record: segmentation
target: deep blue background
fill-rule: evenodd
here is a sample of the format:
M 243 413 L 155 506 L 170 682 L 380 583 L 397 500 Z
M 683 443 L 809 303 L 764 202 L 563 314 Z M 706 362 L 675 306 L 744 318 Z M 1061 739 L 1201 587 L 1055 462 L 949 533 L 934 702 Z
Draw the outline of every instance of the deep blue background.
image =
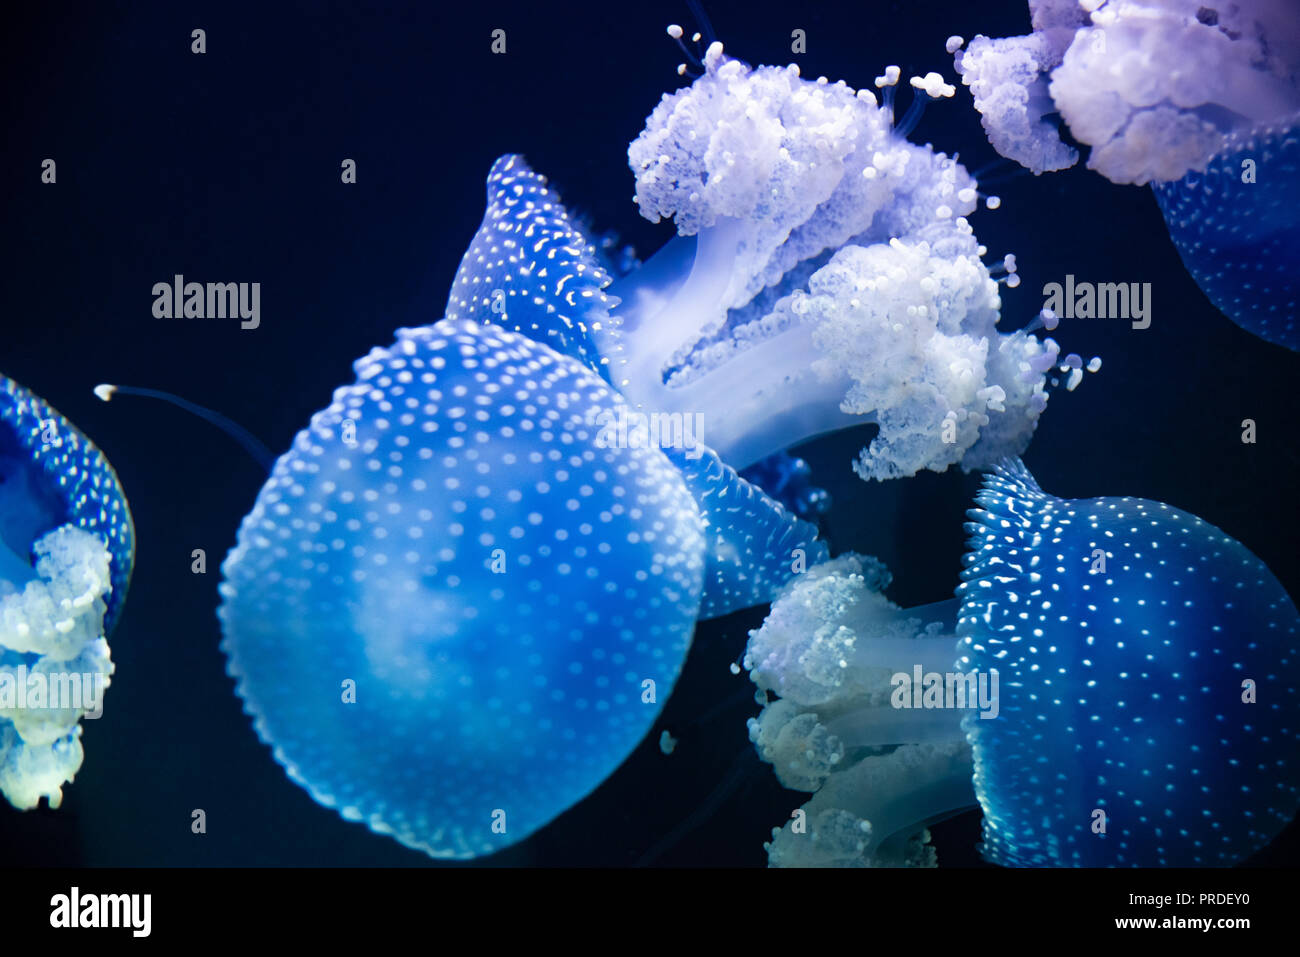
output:
M 649 253 L 670 233 L 637 218 L 625 151 L 663 91 L 675 88 L 680 54 L 662 32 L 668 21 L 695 24 L 685 4 L 538 4 L 181 4 L 59 4 L 8 16 L 0 59 L 5 116 L 0 370 L 49 400 L 98 443 L 116 467 L 133 506 L 139 545 L 134 584 L 112 643 L 117 670 L 102 721 L 85 723 L 86 761 L 58 812 L 0 810 L 0 862 L 111 865 L 425 865 L 429 860 L 319 807 L 286 777 L 255 737 L 225 674 L 215 613 L 220 563 L 264 476 L 227 437 L 169 406 L 124 398 L 106 407 L 90 391 L 100 381 L 168 389 L 237 419 L 278 452 L 351 374 L 351 360 L 392 339 L 393 328 L 438 320 L 454 270 L 482 215 L 484 177 L 495 156 L 516 150 L 552 179 L 569 205 Z M 1055 396 L 1025 460 L 1047 490 L 1066 496 L 1129 494 L 1166 501 L 1213 522 L 1259 554 L 1293 595 L 1300 595 L 1295 539 L 1296 355 L 1251 337 L 1216 312 L 1183 271 L 1150 193 L 1078 169 L 1045 178 L 1015 177 L 997 187 L 1005 205 L 973 220 L 990 253 L 1016 252 L 1026 284 L 1004 294 L 1004 326 L 1019 326 L 1041 307 L 1041 286 L 1072 271 L 1080 280 L 1152 282 L 1154 311 L 1150 330 L 1099 320 L 1065 323 L 1056 336 L 1067 351 L 1103 355 L 1105 368 L 1074 393 Z M 687 669 L 660 722 L 681 739 L 671 758 L 658 753 L 657 731 L 600 790 L 535 837 L 486 863 L 630 865 L 654 848 L 655 864 L 762 865 L 762 842 L 805 797 L 781 789 L 747 744 L 744 719 L 756 712 L 747 678 L 728 672 L 763 615 L 757 610 L 701 626 Z M 709 1 L 706 10 L 729 52 L 751 62 L 789 62 L 791 29 L 808 31 L 802 71 L 865 86 L 887 64 L 954 77 L 945 37 L 1027 33 L 1029 16 L 1021 1 L 806 4 Z M 836 504 L 823 525 L 835 552 L 851 548 L 881 556 L 897 575 L 891 597 L 905 606 L 944 598 L 955 585 L 962 550 L 961 521 L 977 479 L 951 472 L 883 486 L 858 481 L 848 464 L 866 436 L 850 434 L 804 450 Z M 151 287 L 179 272 L 198 281 L 261 281 L 262 328 L 241 332 L 236 321 L 154 320 Z M 914 135 L 978 169 L 994 161 L 964 87 L 955 100 L 932 107 Z M 944 863 L 976 864 L 977 812 L 935 830 Z M 692 831 L 660 845 L 734 770 L 736 785 Z M 1259 860 L 1296 861 L 1295 826 Z M 339 184 L 342 158 L 358 160 L 359 184 Z M 43 158 L 57 159 L 58 185 L 39 184 Z M 507 29 L 508 54 L 490 54 L 490 31 Z M 191 809 L 206 809 L 208 834 L 190 834 Z M 1257 420 L 1259 444 L 1242 445 L 1240 421 Z M 193 548 L 207 550 L 208 575 L 190 573 Z M 207 54 L 190 54 L 192 28 L 207 30 Z

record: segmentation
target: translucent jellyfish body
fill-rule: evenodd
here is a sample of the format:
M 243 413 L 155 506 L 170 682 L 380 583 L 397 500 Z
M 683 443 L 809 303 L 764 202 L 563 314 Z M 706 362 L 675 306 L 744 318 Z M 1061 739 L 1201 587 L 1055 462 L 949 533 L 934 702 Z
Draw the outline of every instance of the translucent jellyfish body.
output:
M 1247 0 L 1219 5 L 1192 0 L 1110 0 L 1075 4 L 1059 0 L 1031 0 L 1034 34 L 997 40 L 979 36 L 955 57 L 995 150 L 1038 173 L 1072 165 L 1078 153 L 1062 142 L 1053 119 L 1059 113 L 1076 141 L 1090 146 L 1087 165 L 1116 183 L 1152 184 L 1179 252 L 1196 281 L 1220 310 L 1255 335 L 1297 349 L 1295 267 L 1300 240 L 1293 214 L 1296 200 L 1296 123 L 1300 108 L 1300 9 L 1290 0 Z
M 225 564 L 221 615 L 230 670 L 260 735 L 289 773 L 322 804 L 436 857 L 484 855 L 522 839 L 588 793 L 622 761 L 649 729 L 678 674 L 702 600 L 706 532 L 685 481 L 660 448 L 602 443 L 598 416 L 623 407 L 616 394 L 585 366 L 521 335 L 467 320 L 445 320 L 424 329 L 400 330 L 396 343 L 357 362 L 357 384 L 341 389 L 277 463 Z
M 988 475 L 969 524 L 969 551 L 957 601 L 900 610 L 880 594 L 889 576 L 874 560 L 843 556 L 789 584 L 751 640 L 746 662 L 759 689 L 779 695 L 751 725 L 751 736 L 787 787 L 817 791 L 804 810 L 805 830 L 790 824 L 775 832 L 768 853 L 773 864 L 934 864 L 925 826 L 977 801 L 984 813 L 984 857 L 1007 866 L 1227 866 L 1261 848 L 1291 820 L 1300 804 L 1298 659 L 1300 628 L 1295 606 L 1269 570 L 1242 545 L 1196 517 L 1158 502 L 1128 498 L 1062 500 L 1042 492 L 1017 460 Z M 899 679 L 920 670 L 924 689 Z M 955 708 L 946 693 L 965 684 Z
M 0 376 L 0 791 L 16 808 L 31 809 L 44 797 L 52 808 L 61 805 L 63 785 L 72 781 L 83 760 L 80 722 L 83 716 L 99 717 L 113 667 L 106 638 L 119 617 L 132 570 L 134 542 L 131 515 L 117 477 L 100 451 L 57 411 L 19 384 Z

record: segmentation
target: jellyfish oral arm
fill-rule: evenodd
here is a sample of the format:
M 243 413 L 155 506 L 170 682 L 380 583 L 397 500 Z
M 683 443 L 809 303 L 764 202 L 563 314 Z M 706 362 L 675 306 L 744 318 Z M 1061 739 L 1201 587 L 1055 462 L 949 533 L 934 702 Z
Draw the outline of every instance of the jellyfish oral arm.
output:
M 978 184 L 955 159 L 905 139 L 917 108 L 895 127 L 892 92 L 900 71 L 887 69 L 885 106 L 868 90 L 800 78 L 798 66 L 752 68 L 724 56 L 716 43 L 704 59 L 705 75 L 660 102 L 627 152 L 642 215 L 654 222 L 672 220 L 678 234 L 643 265 L 629 272 L 604 262 L 544 179 L 517 156 L 502 156 L 488 175 L 488 211 L 453 283 L 446 316 L 501 324 L 578 359 L 615 387 L 639 414 L 703 415 L 706 444 L 734 469 L 854 424 L 875 423 L 880 432 L 854 466 L 863 479 L 888 479 L 951 467 L 977 468 L 1025 449 L 1046 403 L 1046 373 L 1055 363 L 1057 346 L 1020 331 L 999 333 L 999 282 L 1016 285 L 1014 257 L 1003 257 L 1006 279 L 994 279 L 967 218 L 977 208 Z M 953 90 L 933 74 L 913 79 L 919 103 Z
M 922 866 L 935 864 L 935 852 L 928 844 L 927 825 L 978 805 L 964 726 L 973 709 L 933 694 L 934 687 L 946 687 L 957 670 L 957 641 L 952 629 L 961 605 L 954 599 L 901 610 L 882 596 L 890 575 L 875 559 L 847 554 L 812 569 L 783 588 L 762 628 L 752 631 L 744 663 L 761 692 L 778 694 L 750 724 L 750 738 L 787 788 L 817 792 L 801 810 L 804 827 L 791 823 L 776 831 L 767 849 L 772 866 Z M 919 683 L 931 693 L 915 696 Z
M 631 383 L 655 378 L 675 352 L 694 343 L 701 335 L 700 321 L 702 316 L 722 316 L 720 304 L 731 281 L 731 268 L 742 233 L 738 223 L 719 225 L 694 236 L 678 236 L 672 239 L 642 267 L 614 286 L 613 293 L 633 306 L 621 312 L 619 328 L 628 354 L 625 360 L 625 378 Z
M 967 685 L 956 680 L 967 677 L 955 671 L 953 629 L 960 607 L 960 601 L 952 599 L 902 612 L 917 637 L 899 638 L 877 638 L 855 644 L 853 656 L 845 662 L 852 668 L 877 668 L 890 675 L 890 707 L 854 707 L 825 722 L 826 731 L 861 748 L 937 741 L 960 742 L 966 740 L 962 722 L 968 707 L 988 705 L 987 695 L 977 695 L 971 685 L 971 701 L 967 701 Z M 926 707 L 924 692 L 927 688 L 940 691 L 951 688 L 960 693 L 939 698 L 941 707 Z M 923 621 L 936 627 L 916 627 Z
M 894 478 L 950 466 L 979 467 L 1026 446 L 1047 400 L 1045 375 L 1056 363 L 1059 349 L 1053 340 L 1033 337 L 1033 326 L 1007 334 L 998 332 L 999 286 L 980 259 L 968 226 L 938 238 L 853 244 L 801 266 L 795 278 L 765 291 L 744 308 L 728 310 L 717 297 L 726 284 L 713 263 L 719 249 L 710 230 L 700 236 L 686 278 L 674 284 L 658 257 L 617 283 L 613 291 L 625 307 L 597 337 L 603 353 L 612 356 L 610 377 L 632 403 L 646 410 L 705 414 L 707 443 L 727 462 L 743 468 L 773 453 L 850 426 L 875 422 L 882 429 L 856 466 L 863 478 Z M 662 252 L 682 272 L 691 241 L 677 238 Z
M 61 806 L 63 785 L 72 781 L 83 762 L 80 719 L 88 713 L 98 718 L 103 703 L 102 694 L 114 669 L 104 634 L 105 600 L 110 591 L 110 550 L 101 537 L 68 524 L 50 532 L 32 545 L 36 560 L 33 578 L 18 591 L 9 591 L 0 601 L 0 793 L 18 809 L 32 809 L 44 798 L 52 809 Z M 28 701 L 29 688 L 34 683 L 41 690 Z
M 941 708 L 916 710 L 865 708 L 846 713 L 828 722 L 825 726 L 828 732 L 844 740 L 851 740 L 861 747 L 875 747 L 895 744 L 901 741 L 917 743 L 935 741 L 964 741 L 960 712 Z
M 996 707 L 987 694 L 988 682 L 977 695 L 978 682 L 966 682 L 958 667 L 954 627 L 961 605 L 956 598 L 910 609 L 898 609 L 869 588 L 870 565 L 865 576 L 853 571 L 863 559 L 844 555 L 785 588 L 765 626 L 752 634 L 745 662 L 756 685 L 817 716 L 818 722 L 848 750 L 936 741 L 963 742 L 962 717 L 978 707 Z
M 700 253 L 687 279 L 663 295 L 652 288 L 661 274 L 654 267 L 657 257 L 647 266 L 655 272 L 633 292 L 620 287 L 615 291 L 635 307 L 623 316 L 621 353 L 626 359 L 616 374 L 619 385 L 633 406 L 661 412 L 701 413 L 705 416 L 706 442 L 729 464 L 742 469 L 773 453 L 872 419 L 842 411 L 839 407 L 851 383 L 848 375 L 824 362 L 825 355 L 814 343 L 812 325 L 796 324 L 685 380 L 664 375 L 684 343 L 691 344 L 699 337 L 698 317 L 711 311 L 720 283 L 707 266 L 713 244 L 711 235 L 699 241 Z M 677 260 L 694 243 L 678 237 L 661 254 Z
M 726 462 L 741 468 L 810 439 L 857 424 L 875 423 L 881 430 L 855 467 L 863 478 L 886 479 L 959 465 L 970 469 L 1024 449 L 1046 401 L 1044 371 L 1055 363 L 1055 343 L 997 329 L 1001 299 L 968 220 L 979 198 L 976 181 L 955 159 L 907 141 L 906 132 L 926 100 L 952 92 L 937 74 L 911 79 L 918 99 L 900 125 L 894 125 L 893 92 L 900 70 L 891 66 L 876 84 L 885 88 L 885 106 L 868 90 L 800 78 L 797 66 L 748 68 L 717 50 L 704 60 L 705 76 L 661 100 L 628 152 L 641 214 L 652 221 L 673 220 L 679 234 L 641 268 L 612 281 L 610 314 L 592 334 L 614 385 L 644 410 L 706 414 L 709 443 Z M 1007 283 L 1015 286 L 1014 257 L 1006 257 Z
M 973 770 L 970 750 L 963 744 L 923 744 L 901 747 L 885 755 L 868 757 L 834 776 L 793 816 L 804 822 L 798 829 L 794 820 L 773 832 L 773 840 L 766 845 L 772 867 L 881 866 L 937 866 L 937 853 L 929 844 L 928 826 L 979 806 L 971 783 Z

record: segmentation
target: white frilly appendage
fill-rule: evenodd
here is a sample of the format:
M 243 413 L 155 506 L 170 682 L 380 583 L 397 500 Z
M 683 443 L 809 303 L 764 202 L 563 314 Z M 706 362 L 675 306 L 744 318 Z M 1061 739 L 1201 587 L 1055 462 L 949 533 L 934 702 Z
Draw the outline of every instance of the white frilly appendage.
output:
M 997 283 L 991 279 L 968 233 L 965 243 L 953 238 L 937 246 L 896 240 L 868 247 L 846 246 L 810 279 L 810 293 L 796 293 L 788 307 L 811 325 L 820 365 L 850 379 L 841 410 L 875 418 L 881 432 L 861 454 L 854 468 L 865 480 L 912 476 L 923 469 L 942 471 L 952 464 L 978 469 L 1027 446 L 1047 401 L 1043 374 L 1055 364 L 1059 351 L 1054 342 L 1019 333 L 1003 336 L 995 328 L 1000 303 Z
M 920 666 L 927 672 L 951 673 L 956 668 L 955 599 L 913 609 L 900 609 L 881 594 L 891 579 L 887 570 L 874 558 L 848 554 L 812 568 L 783 588 L 762 627 L 752 632 L 744 661 L 765 708 L 749 724 L 751 740 L 785 787 L 816 793 L 767 844 L 771 866 L 934 866 L 927 826 L 975 805 L 970 752 L 961 725 L 960 711 L 894 708 L 891 703 L 891 676 Z
M 1116 183 L 1175 181 L 1194 171 L 1203 171 L 1229 135 L 1294 113 L 1300 106 L 1300 20 L 1294 0 L 1238 0 L 1222 4 L 1200 0 L 1089 0 L 1074 7 L 1059 0 L 1051 3 L 1031 2 L 1035 31 L 1031 36 L 996 39 L 978 37 L 955 57 L 996 151 L 1036 172 L 1060 168 L 1070 151 L 1041 116 L 1058 111 L 1076 140 L 1092 146 L 1087 165 Z
M 1044 117 L 1057 111 L 1048 92 L 1047 74 L 1060 63 L 1064 50 L 1053 46 L 1045 35 L 1035 33 L 1028 36 L 992 39 L 984 36 L 976 36 L 966 48 L 955 55 L 956 68 L 971 92 L 983 126 L 991 144 L 1000 155 L 1016 161 L 1036 174 L 1068 168 L 1077 161 L 1078 151 L 1063 142 L 1054 123 Z
M 110 592 L 110 552 L 101 537 L 67 524 L 43 536 L 33 545 L 36 578 L 17 588 L 12 582 L 0 582 L 0 661 L 0 791 L 16 808 L 31 809 L 45 796 L 51 808 L 60 806 L 63 784 L 71 782 L 83 760 L 80 719 L 90 711 L 98 714 L 113 668 L 103 630 L 106 599 Z
M 716 44 L 705 58 L 706 73 L 689 87 L 665 96 L 628 152 L 641 213 L 653 221 L 672 217 L 680 234 L 640 269 L 613 284 L 623 307 L 599 333 L 614 383 L 635 406 L 645 410 L 703 414 L 705 442 L 736 469 L 830 431 L 874 421 L 882 431 L 857 464 L 863 478 L 893 478 L 960 464 L 966 470 L 1025 449 L 1045 402 L 1045 374 L 1055 359 L 1055 344 L 995 330 L 1001 301 L 966 217 L 977 207 L 977 184 L 955 159 L 908 141 L 894 130 L 892 102 L 882 107 L 870 91 L 801 78 L 797 67 L 751 67 L 723 56 Z M 911 83 L 918 97 L 952 94 L 935 74 Z

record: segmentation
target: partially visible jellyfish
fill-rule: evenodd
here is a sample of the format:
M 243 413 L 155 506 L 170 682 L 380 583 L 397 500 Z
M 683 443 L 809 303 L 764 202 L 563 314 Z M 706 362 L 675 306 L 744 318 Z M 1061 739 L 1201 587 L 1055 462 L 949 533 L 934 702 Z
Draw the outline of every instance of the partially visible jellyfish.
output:
M 963 51 L 960 36 L 948 42 L 964 84 L 970 87 L 994 149 L 1036 173 L 1072 165 L 1078 153 L 1063 143 L 1049 117 L 1058 112 L 1075 140 L 1091 147 L 1086 164 L 1115 183 L 1171 182 L 1203 169 L 1223 149 L 1225 136 L 1272 123 L 1300 109 L 1300 23 L 1292 0 L 1249 0 L 1214 6 L 1191 0 L 1029 0 L 1034 32 L 1028 36 L 994 39 L 977 35 Z
M 488 179 L 488 211 L 453 285 L 446 315 L 500 323 L 585 361 L 642 413 L 701 418 L 704 443 L 726 464 L 742 470 L 811 438 L 851 425 L 875 422 L 880 432 L 854 466 L 863 478 L 894 478 L 958 464 L 969 470 L 1024 450 L 1046 404 L 1049 373 L 1061 362 L 1057 344 L 1034 336 L 1042 321 L 1008 334 L 998 332 L 1000 301 L 995 272 L 1017 285 L 1014 255 L 991 271 L 965 217 L 977 207 L 978 186 L 956 160 L 905 139 L 927 100 L 954 92 L 937 74 L 911 78 L 916 97 L 907 115 L 895 125 L 893 103 L 900 72 L 893 66 L 875 81 L 885 100 L 843 84 L 801 79 L 797 66 L 748 68 L 713 43 L 701 59 L 702 75 L 689 87 L 664 97 L 629 150 L 640 211 L 653 221 L 672 217 L 680 234 L 639 268 L 615 280 L 580 252 L 591 247 L 542 178 L 515 156 L 499 159 Z
M 1300 803 L 1300 689 L 1297 685 L 1300 617 L 1280 583 L 1247 548 L 1199 518 L 1161 503 L 1132 498 L 1060 499 L 1046 494 L 1016 459 L 987 475 L 968 526 L 969 548 L 956 600 L 902 610 L 883 597 L 889 574 L 876 560 L 846 554 L 787 584 L 763 626 L 752 633 L 745 660 L 762 698 L 777 694 L 751 724 L 751 737 L 787 787 L 816 793 L 792 822 L 773 832 L 768 861 L 774 865 L 911 866 L 936 864 L 926 827 L 970 806 L 984 810 L 982 855 L 1005 866 L 1228 866 L 1266 845 L 1294 816 Z
M 1077 5 L 1061 0 L 1031 0 L 1034 34 L 994 40 L 979 35 L 962 51 L 957 36 L 948 44 L 996 151 L 1037 173 L 1073 165 L 1078 152 L 1062 142 L 1052 117 L 1059 113 L 1076 141 L 1090 146 L 1087 165 L 1116 183 L 1152 184 L 1173 239 L 1188 270 L 1217 308 L 1253 334 L 1295 350 L 1300 347 L 1296 324 L 1296 268 L 1300 237 L 1293 213 L 1296 203 L 1296 128 L 1300 113 L 1300 15 L 1293 0 L 1251 0 L 1211 6 L 1196 0 L 1088 0 Z
M 1079 30 L 1050 82 L 1052 98 L 1075 138 L 1092 146 L 1087 165 L 1116 183 L 1170 182 L 1202 169 L 1224 146 L 1225 136 L 1275 122 L 1300 110 L 1300 22 L 1293 0 L 1246 0 L 1211 6 L 1196 0 L 1126 0 L 1091 4 L 1090 24 Z
M 81 717 L 98 717 L 113 668 L 107 638 L 120 615 L 134 562 L 134 537 L 130 510 L 114 471 L 101 453 L 80 431 L 40 398 L 8 378 L 0 377 L 0 791 L 15 808 L 32 809 L 44 798 L 51 808 L 61 805 L 63 784 L 71 783 L 83 760 Z

